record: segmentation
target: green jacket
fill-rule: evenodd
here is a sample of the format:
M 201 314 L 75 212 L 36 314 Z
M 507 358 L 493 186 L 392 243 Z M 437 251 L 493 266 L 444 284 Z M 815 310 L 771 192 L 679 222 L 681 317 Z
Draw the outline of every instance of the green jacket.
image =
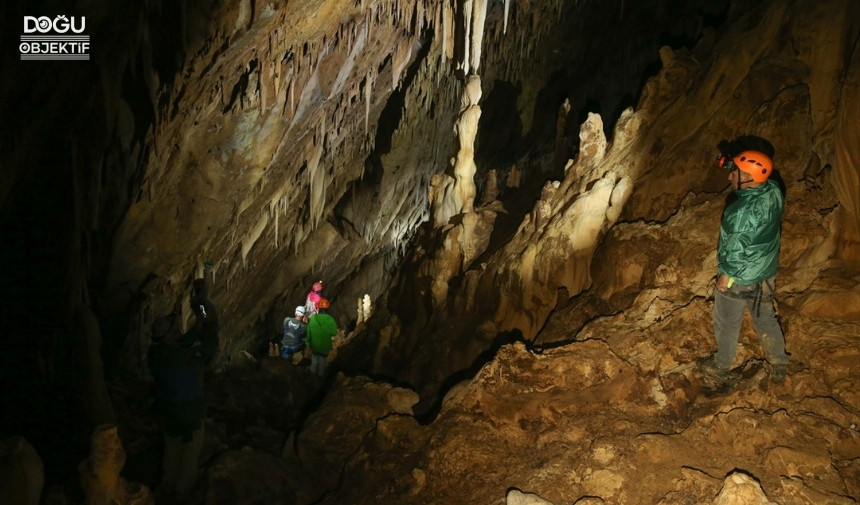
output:
M 335 321 L 332 316 L 324 312 L 320 312 L 312 316 L 307 324 L 306 342 L 311 351 L 317 354 L 328 354 L 332 349 L 332 337 L 337 336 L 338 329 Z
M 740 284 L 755 284 L 770 278 L 776 274 L 778 266 L 781 220 L 784 204 L 784 198 L 777 183 L 771 179 L 760 186 L 736 191 L 734 195 L 735 199 L 728 204 L 723 213 L 717 254 L 718 264 L 718 273 L 727 275 Z

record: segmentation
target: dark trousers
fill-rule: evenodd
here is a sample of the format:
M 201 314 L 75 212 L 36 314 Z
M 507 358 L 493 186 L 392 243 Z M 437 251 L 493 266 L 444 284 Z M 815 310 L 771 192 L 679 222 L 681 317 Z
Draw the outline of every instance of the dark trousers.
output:
M 730 368 L 736 354 L 740 330 L 746 308 L 750 310 L 754 326 L 761 346 L 769 363 L 773 365 L 783 365 L 788 363 L 790 357 L 785 351 L 785 339 L 774 310 L 773 295 L 774 277 L 759 284 L 747 285 L 734 283 L 725 293 L 715 289 L 713 317 L 717 351 L 715 355 L 715 364 L 722 369 Z

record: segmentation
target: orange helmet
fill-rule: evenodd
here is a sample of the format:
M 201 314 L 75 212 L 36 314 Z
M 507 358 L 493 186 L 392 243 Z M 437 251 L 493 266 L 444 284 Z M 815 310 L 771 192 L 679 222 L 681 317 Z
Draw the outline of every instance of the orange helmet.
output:
M 326 309 L 330 308 L 330 301 L 326 298 L 321 298 L 317 304 L 318 309 Z
M 769 177 L 773 168 L 773 163 L 770 157 L 765 154 L 758 151 L 748 150 L 742 152 L 733 158 L 733 163 L 738 169 L 751 175 L 754 181 L 760 183 L 766 181 Z

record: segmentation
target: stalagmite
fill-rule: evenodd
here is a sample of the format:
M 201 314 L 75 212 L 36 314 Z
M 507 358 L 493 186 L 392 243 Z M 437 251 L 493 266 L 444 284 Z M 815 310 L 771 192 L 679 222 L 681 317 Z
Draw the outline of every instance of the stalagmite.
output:
M 552 502 L 548 501 L 536 494 L 523 492 L 517 489 L 512 489 L 507 493 L 505 505 L 554 505 Z M 577 504 L 579 504 L 578 500 Z
M 750 505 L 776 505 L 769 500 L 756 479 L 746 474 L 736 471 L 725 478 L 723 487 L 713 502 L 714 505 L 735 505 L 739 504 Z
M 357 302 L 357 324 L 361 324 L 367 322 L 372 314 L 372 306 L 371 299 L 369 294 L 364 294 L 363 297 L 359 298 Z
M 14 436 L 0 440 L 0 497 L 12 503 L 23 505 L 39 505 L 45 478 L 43 461 L 33 445 L 21 436 Z
M 569 99 L 566 98 L 564 102 L 559 108 L 557 118 L 556 129 L 555 150 L 554 169 L 557 171 L 563 168 L 567 161 L 567 143 L 565 134 L 566 126 L 566 119 L 571 107 Z
M 95 429 L 91 439 L 91 450 L 89 458 L 79 465 L 79 476 L 85 497 L 84 504 L 89 505 L 144 505 L 153 503 L 152 497 L 147 487 L 126 481 L 120 474 L 126 461 L 126 454 L 123 448 L 116 425 L 100 425 Z
M 84 381 L 80 388 L 81 392 L 80 403 L 94 425 L 109 422 L 114 422 L 116 416 L 104 376 L 104 364 L 100 351 L 104 342 L 100 324 L 90 305 L 81 300 L 75 304 L 73 323 L 73 330 L 77 340 L 76 345 L 77 351 L 83 359 L 80 366 Z
M 497 172 L 495 169 L 491 169 L 488 173 L 484 185 L 484 189 L 481 201 L 481 205 L 487 205 L 498 198 L 498 183 Z
M 506 179 L 506 188 L 519 188 L 521 181 L 521 175 L 515 164 L 511 169 Z

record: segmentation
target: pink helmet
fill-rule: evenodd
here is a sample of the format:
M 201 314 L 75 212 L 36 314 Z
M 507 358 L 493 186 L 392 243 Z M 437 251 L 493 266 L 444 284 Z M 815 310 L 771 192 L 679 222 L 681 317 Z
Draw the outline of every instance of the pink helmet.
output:
M 321 298 L 319 294 L 315 292 L 311 292 L 308 296 L 308 298 L 311 302 L 315 304 L 319 302 Z
M 312 289 L 315 293 L 316 292 L 322 291 L 323 287 L 322 281 L 318 281 L 314 283 L 313 282 Z

